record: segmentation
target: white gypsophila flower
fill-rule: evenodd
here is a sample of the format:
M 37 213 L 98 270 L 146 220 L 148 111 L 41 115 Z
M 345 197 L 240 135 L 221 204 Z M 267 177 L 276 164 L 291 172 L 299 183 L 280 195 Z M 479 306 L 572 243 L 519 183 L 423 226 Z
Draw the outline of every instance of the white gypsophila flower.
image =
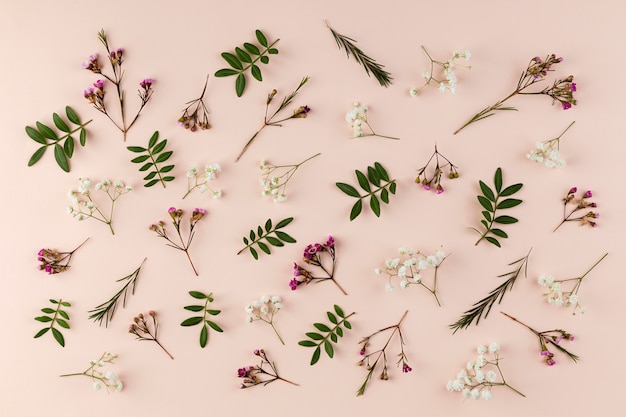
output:
M 130 185 L 126 185 L 125 188 L 126 191 L 129 192 L 127 191 L 132 191 L 133 189 L 134 188 Z
M 578 298 L 577 294 L 570 294 L 568 298 L 568 302 L 570 305 L 574 305 L 578 304 Z
M 275 304 L 281 302 L 281 297 L 279 296 L 272 296 L 271 298 L 271 302 Z
M 398 269 L 398 276 L 402 278 L 406 277 L 407 273 L 407 268 L 404 266 L 403 266 Z
M 389 292 L 393 292 L 394 288 L 394 286 L 390 283 L 389 282 L 386 286 L 386 291 Z
M 86 219 L 85 215 L 81 213 L 80 213 L 75 217 L 78 221 L 82 221 Z
M 475 374 L 475 378 L 478 383 L 482 384 L 485 380 L 485 375 L 482 370 L 476 370 Z
M 96 381 L 98 380 L 94 381 L 92 386 L 95 391 L 97 391 L 101 389 L 101 385 L 100 381 Z
M 265 295 L 260 298 L 260 302 L 266 304 L 270 302 L 271 298 L 269 296 Z
M 463 379 L 467 377 L 468 375 L 465 369 L 463 369 L 459 371 L 456 376 L 457 379 Z
M 415 258 L 410 258 L 406 260 L 405 260 L 403 264 L 404 267 L 409 268 L 412 266 L 417 264 L 417 259 Z
M 464 388 L 462 391 L 462 396 L 464 399 L 468 399 L 471 398 L 471 390 L 467 388 Z
M 89 202 L 85 202 L 85 207 L 89 209 L 91 211 L 95 208 L 95 204 L 91 201 L 87 201 Z
M 212 193 L 214 194 L 212 195 L 213 199 L 221 199 L 222 195 L 222 194 L 221 190 L 218 190 Z
M 118 180 L 116 182 L 115 180 L 114 186 L 115 188 L 120 189 L 125 187 L 125 185 L 122 181 Z
M 253 311 L 253 307 L 250 305 L 249 305 L 245 307 L 245 312 L 249 314 L 251 314 Z
M 581 306 L 578 311 L 578 314 L 582 315 L 585 314 L 586 310 L 586 307 L 582 306 Z
M 209 187 L 205 184 L 201 184 L 198 188 L 200 194 L 205 194 L 209 191 Z
M 287 195 L 283 194 L 278 194 L 280 195 L 276 195 L 273 199 L 274 204 L 275 203 L 279 203 L 283 202 L 287 200 Z
M 398 251 L 400 255 L 405 255 L 407 252 L 406 248 L 402 247 L 398 248 Z
M 488 382 L 492 382 L 490 383 L 496 382 L 497 376 L 497 375 L 493 370 L 489 370 L 486 374 L 486 378 Z
M 446 88 L 446 87 L 444 82 L 440 82 L 439 86 L 439 90 L 441 93 L 445 92 Z
M 269 312 L 269 307 L 267 305 L 263 305 L 260 309 L 261 313 L 264 314 L 268 314 Z
M 423 270 L 427 269 L 429 265 L 427 261 L 424 259 L 420 259 L 418 262 L 418 268 L 419 270 Z
M 269 196 L 270 194 L 270 190 L 268 189 L 264 189 L 261 193 L 262 196 Z
M 492 397 L 491 391 L 487 389 L 483 389 L 481 393 L 481 395 L 482 399 L 486 400 L 490 400 Z
M 422 71 L 422 76 L 424 79 L 428 79 L 431 78 L 431 73 L 428 71 L 424 71 L 423 73 Z
M 483 355 L 485 354 L 479 354 L 475 362 L 474 370 L 479 369 L 485 366 L 487 362 L 486 357 Z
M 111 382 L 113 385 L 118 379 L 118 378 L 114 371 L 107 371 L 106 375 L 105 373 L 105 378 Z
M 471 397 L 476 400 L 478 400 L 480 396 L 480 391 L 476 388 L 475 388 L 471 390 Z
M 102 182 L 98 182 L 99 183 L 96 183 L 94 188 L 96 189 L 94 190 L 101 190 L 103 188 L 103 184 Z
M 561 283 L 559 282 L 554 282 L 550 285 L 549 289 L 552 291 L 556 292 L 560 292 L 561 290 Z
M 435 255 L 439 261 L 443 260 L 445 257 L 445 252 L 441 249 L 437 251 Z
M 400 286 L 402 289 L 406 289 L 409 284 L 407 280 L 403 280 L 401 281 L 400 282 Z
M 276 303 L 275 302 L 274 307 L 277 311 L 282 309 L 283 307 L 284 306 L 280 303 Z
M 98 363 L 94 360 L 90 360 L 90 362 L 89 362 L 91 366 L 97 365 L 95 364 Z
M 216 174 L 221 172 L 222 170 L 220 164 L 216 163 L 212 163 L 208 165 L 206 165 L 205 170 L 205 171 L 209 172 L 210 171 L 216 173 Z
M 114 385 L 114 387 L 117 392 L 121 392 L 123 389 L 123 385 L 122 381 L 118 380 L 117 380 Z
M 466 60 L 470 60 L 471 56 L 471 52 L 469 50 L 465 50 L 463 54 Z
M 499 352 L 500 348 L 500 347 L 497 343 L 493 342 L 489 345 L 488 349 L 489 353 L 495 354 L 493 353 Z
M 446 385 L 446 388 L 448 391 L 452 391 L 453 385 L 453 381 L 451 380 L 449 380 Z
M 464 381 L 460 379 L 455 379 L 452 383 L 452 390 L 455 391 L 461 391 L 465 386 Z
M 67 214 L 71 215 L 73 213 L 74 209 L 72 206 L 67 206 L 66 209 Z
M 469 370 L 473 370 L 475 365 L 475 362 L 473 361 L 469 361 L 466 366 L 466 369 Z
M 249 314 L 246 318 L 246 320 L 248 323 L 252 323 L 254 320 L 255 319 L 251 316 Z
M 409 90 L 409 95 L 412 97 L 416 97 L 418 94 L 418 90 L 413 88 Z
M 216 175 L 215 172 L 211 171 L 206 171 L 204 175 L 206 180 L 209 181 L 211 181 L 216 179 Z
M 381 275 L 382 272 L 380 268 L 375 268 L 374 272 L 375 272 L 376 275 Z
M 427 257 L 427 261 L 428 265 L 432 267 L 436 267 L 438 265 L 438 261 L 439 261 L 437 257 L 433 255 L 431 255 Z
M 413 281 L 416 283 L 420 283 L 422 279 L 422 276 L 419 274 L 415 274 L 413 277 Z
M 103 187 L 107 187 L 110 186 L 111 182 L 111 180 L 109 179 L 103 179 L 102 181 Z
M 70 200 L 75 204 L 78 204 L 79 202 L 79 201 L 76 195 L 76 192 L 72 190 L 70 190 L 67 195 Z
M 251 303 L 251 306 L 254 308 L 259 308 L 261 304 L 260 303 L 259 301 L 255 300 Z
M 192 166 L 187 172 L 186 176 L 189 178 L 194 178 L 196 175 L 198 171 L 196 166 Z

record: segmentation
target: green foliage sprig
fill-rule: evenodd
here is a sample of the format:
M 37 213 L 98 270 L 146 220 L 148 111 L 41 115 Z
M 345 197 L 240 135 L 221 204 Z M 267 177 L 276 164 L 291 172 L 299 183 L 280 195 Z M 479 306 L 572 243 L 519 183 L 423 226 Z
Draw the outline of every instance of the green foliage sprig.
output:
M 510 224 L 517 223 L 518 219 L 514 217 L 505 215 L 500 215 L 496 216 L 496 211 L 515 207 L 523 202 L 519 199 L 509 198 L 501 200 L 501 197 L 508 197 L 518 192 L 524 186 L 520 182 L 502 189 L 502 172 L 501 168 L 497 168 L 494 177 L 495 192 L 482 181 L 478 181 L 483 195 L 478 195 L 477 198 L 483 209 L 482 214 L 484 218 L 481 222 L 485 229 L 484 233 L 475 228 L 471 228 L 481 235 L 475 245 L 478 245 L 483 239 L 496 246 L 501 247 L 499 240 L 495 237 L 504 238 L 508 238 L 508 234 L 499 228 L 494 228 L 494 224 Z M 487 236 L 490 234 L 494 236 Z
M 79 117 L 71 107 L 66 106 L 66 116 L 70 123 L 76 125 L 76 128 L 71 128 L 57 113 L 53 113 L 53 122 L 57 129 L 64 133 L 59 136 L 52 128 L 38 121 L 36 123 L 36 128 L 26 125 L 25 130 L 28 136 L 36 142 L 42 145 L 33 154 L 28 162 L 28 166 L 32 166 L 40 160 L 49 146 L 53 146 L 55 159 L 60 168 L 66 172 L 70 172 L 69 160 L 73 155 L 75 147 L 75 138 L 72 136 L 78 132 L 80 145 L 84 147 L 86 143 L 87 133 L 85 128 L 92 120 L 82 123 Z
M 167 144 L 167 139 L 158 142 L 159 132 L 155 131 L 151 137 L 148 144 L 148 148 L 133 146 L 126 147 L 128 150 L 135 153 L 140 153 L 147 152 L 147 154 L 139 156 L 130 161 L 134 163 L 144 163 L 139 169 L 142 172 L 154 167 L 154 171 L 152 171 L 142 179 L 148 182 L 143 186 L 150 187 L 160 182 L 165 189 L 166 187 L 165 182 L 169 182 L 174 180 L 175 176 L 163 176 L 160 174 L 170 172 L 176 165 L 169 165 L 159 168 L 157 164 L 167 161 L 173 153 L 173 151 L 168 151 L 161 153 L 165 148 Z M 145 162 L 150 158 L 150 162 Z M 158 179 L 153 178 L 158 175 Z
M 262 81 L 262 73 L 260 68 L 256 63 L 260 61 L 263 64 L 269 64 L 269 55 L 274 55 L 279 53 L 278 49 L 273 46 L 281 39 L 275 40 L 270 44 L 263 32 L 257 29 L 255 32 L 256 38 L 260 46 L 259 47 L 251 43 L 244 43 L 243 48 L 235 47 L 235 54 L 228 52 L 223 52 L 221 55 L 231 68 L 226 68 L 218 70 L 215 74 L 216 77 L 221 77 L 236 76 L 235 90 L 238 97 L 242 96 L 246 87 L 246 78 L 245 73 L 249 70 L 254 78 L 259 81 Z
M 358 217 L 362 210 L 363 204 L 363 199 L 370 197 L 369 205 L 371 209 L 377 217 L 380 217 L 380 204 L 379 197 L 385 204 L 389 204 L 389 194 L 396 194 L 396 180 L 391 180 L 387 172 L 380 163 L 375 162 L 373 167 L 368 165 L 367 170 L 367 175 L 359 170 L 354 170 L 359 184 L 366 194 L 361 196 L 357 189 L 350 185 L 345 183 L 337 182 L 336 185 L 341 191 L 350 196 L 358 199 L 351 209 L 350 218 L 351 221 Z M 378 196 L 376 194 L 380 192 Z
M 355 45 L 355 40 L 349 37 L 340 34 L 335 31 L 326 23 L 327 26 L 336 42 L 339 49 L 344 49 L 348 58 L 352 56 L 364 69 L 368 76 L 374 76 L 381 86 L 386 87 L 392 84 L 392 79 L 391 74 L 383 69 L 384 65 L 379 64 L 375 60 L 371 58 Z
M 458 321 L 448 327 L 454 330 L 453 334 L 459 330 L 469 327 L 471 323 L 475 321 L 477 326 L 482 316 L 486 318 L 496 302 L 500 304 L 506 292 L 511 291 L 515 282 L 523 269 L 526 278 L 529 257 L 532 247 L 527 254 L 527 255 L 509 264 L 509 266 L 518 265 L 517 269 L 507 273 L 498 276 L 498 278 L 505 277 L 509 277 L 502 284 L 490 292 L 489 295 L 474 304 L 471 309 L 467 310 Z
M 87 313 L 92 313 L 88 318 L 94 320 L 94 322 L 99 322 L 100 327 L 104 321 L 106 328 L 110 320 L 112 320 L 119 302 L 120 298 L 122 298 L 122 307 L 126 307 L 126 300 L 130 288 L 131 294 L 134 295 L 138 277 L 141 269 L 147 258 L 144 258 L 139 267 L 130 274 L 117 280 L 116 282 L 127 281 L 120 290 L 106 302 L 99 305 Z
M 246 246 L 237 253 L 238 255 L 248 249 L 256 261 L 259 257 L 258 251 L 252 245 L 256 245 L 260 250 L 269 255 L 271 252 L 269 245 L 277 247 L 281 247 L 284 246 L 284 242 L 289 243 L 296 243 L 296 240 L 288 234 L 279 230 L 290 224 L 293 220 L 293 216 L 280 221 L 280 222 L 274 226 L 271 219 L 266 220 L 264 227 L 258 226 L 256 231 L 251 228 L 249 235 L 249 239 L 244 236 L 243 241 Z M 261 240 L 265 240 L 268 244 L 265 243 Z M 270 236 L 273 232 L 274 236 Z
M 56 309 L 47 307 L 40 310 L 47 315 L 35 317 L 34 319 L 43 323 L 50 323 L 49 327 L 44 328 L 37 332 L 34 338 L 39 338 L 50 330 L 57 342 L 63 347 L 65 347 L 65 340 L 63 334 L 58 329 L 53 326 L 56 324 L 63 328 L 67 329 L 71 328 L 68 322 L 70 319 L 68 313 L 60 307 L 70 307 L 71 304 L 61 299 L 58 300 L 50 299 L 50 303 L 56 305 Z M 51 314 L 53 315 L 52 317 L 48 316 Z
M 347 319 L 356 313 L 354 311 L 346 316 L 342 309 L 338 305 L 334 305 L 334 312 L 327 311 L 328 320 L 335 326 L 331 328 L 327 325 L 322 323 L 313 323 L 314 327 L 319 331 L 327 335 L 316 332 L 309 332 L 305 334 L 309 339 L 302 340 L 297 343 L 301 346 L 308 347 L 315 347 L 311 360 L 310 365 L 315 365 L 320 359 L 322 344 L 328 357 L 332 359 L 334 356 L 334 349 L 332 343 L 337 343 L 339 337 L 343 337 L 343 327 L 348 330 L 352 328 L 351 324 Z
M 200 345 L 203 349 L 207 345 L 208 339 L 208 329 L 207 325 L 217 332 L 223 332 L 223 329 L 217 324 L 207 318 L 207 314 L 210 315 L 215 316 L 221 313 L 221 310 L 216 310 L 208 309 L 208 303 L 215 301 L 211 293 L 207 294 L 199 291 L 189 291 L 189 295 L 198 300 L 205 300 L 204 305 L 193 305 L 185 306 L 183 309 L 194 312 L 202 312 L 204 316 L 196 316 L 188 318 L 181 323 L 181 326 L 186 327 L 202 324 L 199 340 Z

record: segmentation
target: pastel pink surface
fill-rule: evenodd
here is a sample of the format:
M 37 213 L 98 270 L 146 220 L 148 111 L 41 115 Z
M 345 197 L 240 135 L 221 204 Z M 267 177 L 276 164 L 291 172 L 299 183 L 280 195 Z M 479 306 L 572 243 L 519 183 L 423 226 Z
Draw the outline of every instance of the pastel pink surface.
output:
M 156 5 L 149 1 L 93 3 L 16 1 L 2 8 L 0 42 L 5 58 L 0 79 L 4 140 L 0 154 L 5 194 L 1 315 L 3 319 L 0 394 L 1 416 L 156 415 L 206 413 L 221 415 L 362 415 L 435 416 L 500 414 L 519 417 L 538 410 L 563 409 L 572 415 L 615 415 L 624 386 L 622 297 L 624 262 L 623 180 L 624 176 L 623 105 L 615 72 L 626 64 L 617 42 L 625 37 L 623 2 L 610 0 L 603 9 L 582 1 L 525 2 L 523 6 L 488 0 L 423 4 L 405 1 L 378 3 L 320 1 L 314 4 L 282 1 Z M 112 124 L 85 102 L 81 92 L 98 78 L 79 67 L 82 61 L 102 48 L 95 35 L 104 27 L 113 47 L 124 47 L 129 113 L 137 106 L 134 88 L 145 77 L 155 78 L 155 93 L 125 142 Z M 565 57 L 553 76 L 575 75 L 579 105 L 565 112 L 544 97 L 517 97 L 512 103 L 520 112 L 507 112 L 471 126 L 454 137 L 451 133 L 474 113 L 510 93 L 530 58 L 553 53 Z M 25 164 L 36 147 L 23 130 L 37 120 L 51 124 L 51 112 L 59 112 L 70 104 L 85 121 L 91 119 L 87 147 L 77 147 L 69 175 L 59 170 L 50 154 L 30 169 Z M 468 228 L 479 224 L 478 179 L 491 183 L 496 167 L 503 167 L 505 184 L 523 182 L 522 205 L 510 210 L 521 222 L 507 227 L 510 237 L 500 250 L 485 243 L 474 247 L 476 235 Z M 372 272 L 403 245 L 433 254 L 441 245 L 450 256 L 440 270 L 440 309 L 429 294 L 417 288 L 385 292 L 386 280 Z M 389 381 L 372 380 L 363 398 L 354 396 L 367 372 L 357 366 L 360 338 L 394 323 L 409 309 L 403 327 L 412 373 L 391 367 Z M 446 392 L 445 385 L 473 356 L 477 344 L 500 343 L 506 380 L 527 396 L 494 387 L 492 401 L 463 401 L 460 394 Z M 117 203 L 113 237 L 104 224 L 76 221 L 66 214 L 67 194 L 80 177 L 122 179 L 136 188 Z M 253 38 L 256 27 L 279 41 L 279 53 L 263 70 L 263 83 L 250 80 L 243 98 L 234 96 L 234 79 L 212 76 L 224 63 L 219 54 Z M 353 222 L 347 221 L 352 200 L 334 187 L 337 181 L 354 183 L 354 169 L 363 169 L 379 160 L 398 182 L 398 191 L 378 219 L 367 210 Z M 344 296 L 330 283 L 289 290 L 292 266 L 308 243 L 321 242 L 331 233 L 337 241 L 337 279 L 350 295 Z M 190 251 L 201 276 L 194 276 L 183 254 L 165 246 L 147 226 L 167 218 L 170 205 L 191 212 L 196 206 L 207 209 Z M 335 304 L 354 313 L 353 327 L 337 345 L 335 358 L 309 367 L 311 350 L 296 344 Z M 166 187 L 145 188 L 127 146 L 144 146 L 155 129 L 168 140 L 177 179 Z M 447 326 L 503 281 L 496 277 L 512 269 L 507 265 L 532 249 L 528 273 L 480 325 L 453 334 Z M 428 62 L 418 47 L 424 44 L 435 57 L 470 49 L 472 71 L 458 69 L 458 93 L 442 95 L 433 87 L 414 99 L 407 92 L 419 84 Z M 266 94 L 275 87 L 280 98 L 292 91 L 305 74 L 312 77 L 293 103 L 311 107 L 308 117 L 265 129 L 238 163 L 233 161 L 244 143 L 261 124 Z M 585 279 L 579 297 L 589 311 L 581 317 L 547 304 L 536 277 L 547 272 L 564 279 L 581 274 L 607 251 L 609 256 Z M 236 255 L 246 231 L 270 218 L 276 221 L 291 216 L 296 219 L 287 229 L 298 241 L 256 261 L 246 254 Z M 504 311 L 540 329 L 565 328 L 577 336 L 568 346 L 582 359 L 575 365 L 560 354 L 554 367 L 543 364 L 536 339 L 528 331 L 497 312 Z M 206 349 L 198 347 L 198 328 L 182 328 L 191 289 L 213 293 L 224 333 L 211 332 Z M 277 163 L 296 163 L 320 151 L 322 155 L 302 166 L 290 182 L 287 201 L 278 205 L 261 196 L 258 165 L 262 158 Z M 595 230 L 567 224 L 553 234 L 561 215 L 563 194 L 572 186 L 593 190 L 601 217 Z M 300 384 L 300 388 L 281 383 L 239 391 L 236 369 L 257 362 L 251 350 L 263 347 L 276 362 L 282 376 Z M 445 194 L 426 192 L 412 181 L 430 155 L 434 144 L 460 168 L 461 178 L 447 182 Z M 60 374 L 82 371 L 105 350 L 120 355 L 113 368 L 126 385 L 121 393 L 94 392 L 87 378 L 58 378 Z M 134 270 L 147 257 L 134 294 L 106 328 L 89 321 L 87 311 L 109 298 L 120 287 L 115 281 Z M 66 347 L 61 349 L 49 335 L 33 340 L 40 327 L 33 319 L 51 298 L 70 300 L 71 330 L 65 330 Z M 394 76 L 393 85 L 384 89 L 334 43 L 324 21 L 353 39 Z M 220 201 L 195 193 L 183 200 L 187 168 L 217 162 L 224 168 L 215 185 L 225 193 Z M 190 134 L 175 124 L 185 103 L 198 95 L 207 73 L 211 74 L 206 95 L 213 128 Z M 276 325 L 287 344 L 282 346 L 268 326 L 245 323 L 245 305 L 265 294 L 282 296 L 284 308 L 276 317 Z M 561 150 L 569 166 L 552 171 L 523 157 L 537 142 L 556 136 L 573 120 L 577 122 L 563 139 Z M 89 242 L 75 254 L 70 271 L 52 277 L 36 270 L 36 252 L 43 247 L 69 250 L 89 236 Z M 176 359 L 169 359 L 154 343 L 137 343 L 127 331 L 134 315 L 153 309 L 160 315 L 160 339 Z M 369 120 L 378 132 L 402 138 L 399 142 L 374 138 L 350 139 L 351 130 L 343 118 L 355 100 L 369 106 Z

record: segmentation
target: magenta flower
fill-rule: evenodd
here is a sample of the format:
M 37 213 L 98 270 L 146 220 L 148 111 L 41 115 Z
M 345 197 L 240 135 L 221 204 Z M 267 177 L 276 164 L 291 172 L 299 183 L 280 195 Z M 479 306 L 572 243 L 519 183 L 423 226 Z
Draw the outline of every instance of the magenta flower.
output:
M 289 283 L 289 287 L 290 285 L 291 290 L 296 290 L 298 286 L 298 280 L 294 278 Z
M 402 368 L 402 372 L 405 373 L 411 372 L 412 370 L 412 369 L 408 364 L 404 363 Z
M 140 82 L 140 86 L 145 89 L 149 89 L 154 82 L 155 81 L 151 78 L 146 78 Z
M 95 88 L 102 89 L 104 88 L 104 80 L 99 79 L 93 84 Z
M 243 367 L 245 368 L 239 368 L 237 372 L 239 378 L 245 378 L 247 376 L 248 370 L 247 372 L 247 367 Z
M 584 198 L 591 198 L 592 196 L 592 192 L 589 190 L 587 190 L 584 196 Z

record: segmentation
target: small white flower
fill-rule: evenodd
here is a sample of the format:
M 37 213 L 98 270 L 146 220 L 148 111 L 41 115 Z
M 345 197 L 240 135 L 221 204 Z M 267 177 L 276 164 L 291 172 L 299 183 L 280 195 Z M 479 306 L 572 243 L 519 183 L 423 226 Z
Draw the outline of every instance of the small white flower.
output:
M 490 400 L 492 397 L 491 391 L 486 389 L 484 389 L 483 391 L 482 389 L 481 395 L 482 399 L 486 400 Z
M 465 50 L 463 54 L 464 55 L 466 60 L 470 60 L 471 56 L 471 52 L 469 50 Z
M 418 262 L 418 268 L 419 270 L 423 270 L 427 269 L 429 265 L 426 259 L 420 259 Z
M 259 308 L 260 306 L 260 302 L 256 300 L 254 300 L 251 304 L 253 308 Z
M 126 185 L 125 188 L 126 191 L 129 192 L 127 191 L 132 191 L 133 189 L 134 188 L 130 185 Z
M 479 354 L 475 362 L 474 370 L 480 369 L 485 366 L 487 362 L 486 358 L 483 354 Z
M 461 380 L 461 379 L 457 379 L 452 382 L 452 390 L 455 391 L 461 391 L 464 387 L 464 381 Z
M 197 172 L 197 168 L 196 166 L 192 166 L 187 172 L 187 174 L 186 174 L 188 178 L 192 178 L 196 176 Z
M 118 392 L 122 391 L 123 389 L 123 385 L 122 381 L 118 380 L 117 380 L 114 385 L 115 390 Z
M 405 255 L 407 252 L 406 248 L 402 247 L 398 248 L 398 251 L 400 255 Z
M 245 312 L 249 314 L 252 314 L 253 310 L 253 309 L 252 305 L 249 305 L 245 307 Z
M 494 353 L 499 352 L 500 347 L 497 343 L 493 342 L 489 345 L 488 349 L 489 353 Z
M 570 294 L 568 298 L 568 302 L 570 305 L 574 305 L 578 304 L 578 298 L 577 294 Z
M 453 389 L 453 381 L 451 380 L 449 380 L 446 385 L 446 389 L 449 391 L 452 391 Z
M 89 209 L 91 211 L 93 210 L 95 206 L 93 202 L 91 201 L 87 201 L 89 202 L 85 202 L 85 207 Z
M 407 280 L 402 280 L 401 282 L 400 280 L 400 285 L 402 289 L 406 289 L 408 285 L 409 284 Z
M 271 299 L 269 296 L 265 295 L 260 298 L 260 301 L 265 304 L 269 303 Z
M 97 391 L 101 389 L 101 385 L 100 381 L 96 381 L 98 380 L 94 381 L 93 385 L 92 386 L 95 391 Z
M 582 315 L 585 314 L 586 310 L 586 307 L 580 307 L 580 310 L 579 308 L 578 313 Z
M 390 283 L 389 282 L 386 286 L 386 291 L 389 292 L 393 292 L 394 288 L 394 286 Z
M 435 255 L 439 261 L 443 260 L 445 257 L 445 252 L 442 250 L 438 250 Z
M 95 184 L 95 190 L 101 190 L 103 186 L 103 183 L 101 182 L 99 182 Z
M 417 261 L 416 258 L 410 258 L 406 260 L 405 260 L 403 264 L 404 267 L 409 268 L 414 265 L 416 265 Z
M 410 96 L 412 97 L 416 97 L 418 94 L 418 90 L 414 89 L 410 89 L 409 92 Z
M 441 93 L 445 92 L 446 88 L 445 84 L 443 83 L 445 82 L 440 82 L 439 86 L 439 90 Z
M 485 380 L 485 374 L 480 370 L 476 370 L 475 374 L 475 378 L 477 382 L 482 384 Z
M 466 366 L 466 369 L 469 370 L 473 370 L 475 365 L 475 362 L 473 361 L 469 361 Z
M 246 320 L 248 323 L 252 323 L 254 320 L 255 319 L 251 316 L 249 314 L 246 318 Z
M 376 275 L 381 275 L 382 272 L 380 268 L 375 268 L 374 272 L 375 272 Z
M 76 195 L 76 192 L 72 190 L 70 190 L 67 195 L 70 200 L 75 204 L 78 204 L 79 201 Z
M 113 384 L 115 384 L 115 383 L 118 379 L 117 375 L 112 371 L 108 371 L 105 375 L 105 378 L 108 380 Z
M 218 190 L 214 192 L 213 193 L 212 197 L 215 199 L 220 199 L 222 197 L 222 193 L 221 190 Z
M 422 279 L 422 276 L 419 274 L 415 274 L 413 277 L 413 281 L 416 283 L 420 283 Z
M 462 395 L 464 399 L 468 399 L 471 398 L 471 393 L 470 389 L 466 388 L 464 388 L 462 392 Z
M 279 296 L 272 296 L 271 298 L 271 302 L 274 304 L 282 302 L 281 301 L 281 297 Z
M 489 370 L 486 375 L 486 378 L 488 382 L 496 382 L 497 376 L 497 375 L 493 370 Z
M 86 217 L 81 213 L 79 213 L 76 217 L 76 218 L 78 221 L 82 221 L 86 219 Z
M 403 266 L 398 269 L 398 276 L 402 278 L 406 277 L 407 272 L 407 268 L 404 266 Z
M 438 262 L 438 258 L 435 256 L 431 255 L 427 257 L 427 262 L 429 266 L 433 267 L 437 266 Z
M 424 71 L 423 73 L 422 71 L 422 76 L 424 79 L 428 79 L 431 78 L 431 73 L 428 71 Z
M 278 194 L 280 195 L 276 195 L 273 199 L 274 204 L 275 203 L 279 203 L 283 202 L 287 200 L 287 195 L 285 194 Z
M 281 310 L 283 307 L 284 306 L 280 303 L 275 303 L 274 306 L 276 310 Z
M 72 214 L 74 210 L 72 206 L 67 206 L 66 210 L 67 214 L 71 215 Z
M 476 388 L 475 388 L 471 390 L 471 397 L 476 400 L 479 399 L 480 395 L 480 391 Z
M 459 371 L 456 376 L 457 379 L 463 379 L 467 377 L 468 375 L 465 369 L 463 369 Z
M 125 186 L 125 185 L 122 181 L 119 180 L 115 181 L 114 186 L 114 187 L 118 189 L 126 187 Z

